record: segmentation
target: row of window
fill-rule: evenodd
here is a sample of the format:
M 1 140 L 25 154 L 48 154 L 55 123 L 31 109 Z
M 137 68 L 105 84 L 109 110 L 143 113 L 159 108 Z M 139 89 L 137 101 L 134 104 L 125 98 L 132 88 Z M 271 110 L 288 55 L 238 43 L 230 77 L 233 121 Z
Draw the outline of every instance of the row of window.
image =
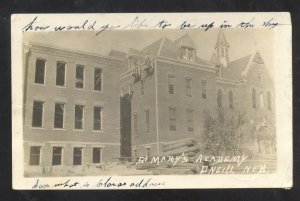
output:
M 252 106 L 253 108 L 257 108 L 257 97 L 256 99 L 257 94 L 255 89 L 253 87 L 252 92 Z M 270 110 L 272 109 L 271 95 L 270 91 L 267 91 L 266 96 L 267 94 L 267 103 L 266 108 Z M 259 93 L 259 100 L 260 106 L 261 108 L 265 108 L 264 99 L 264 95 L 263 93 Z
M 30 149 L 30 154 L 29 165 L 36 166 L 40 165 L 41 151 L 42 147 L 40 146 L 31 146 Z M 52 148 L 52 164 L 53 166 L 62 165 L 63 153 L 63 147 L 56 146 Z M 82 165 L 83 152 L 83 148 L 81 147 L 74 147 L 73 150 L 73 165 Z M 101 163 L 102 155 L 102 148 L 101 148 L 95 147 L 97 148 L 93 148 L 92 157 L 92 163 Z
M 36 61 L 35 74 L 35 78 L 34 82 L 37 84 L 45 84 L 46 63 L 45 59 L 38 58 Z M 62 87 L 66 86 L 66 62 L 57 61 L 56 66 L 56 86 L 60 86 Z M 81 89 L 84 88 L 85 84 L 85 66 L 78 64 L 76 65 L 75 80 L 75 88 Z M 102 69 L 98 68 L 94 68 L 94 90 L 97 91 L 102 91 L 102 84 L 103 76 Z
M 175 94 L 175 76 L 173 75 L 168 75 L 168 90 L 169 94 Z M 192 79 L 190 77 L 186 77 L 185 79 L 186 95 L 187 96 L 192 96 Z M 205 99 L 206 99 L 207 96 L 206 83 L 207 85 L 206 80 L 202 80 L 201 83 L 202 98 Z
M 176 107 L 169 107 L 169 131 L 176 131 Z M 193 119 L 193 109 L 189 108 L 186 110 L 187 122 L 187 131 L 190 132 L 194 132 Z M 149 133 L 150 131 L 150 113 L 149 109 L 146 109 L 145 112 L 145 133 Z M 133 114 L 133 130 L 135 135 L 138 136 L 138 117 L 136 112 L 134 113 Z
M 42 101 L 34 101 L 33 104 L 32 126 L 33 127 L 42 127 L 43 125 L 43 120 L 44 102 Z M 65 103 L 55 103 L 54 127 L 55 128 L 61 129 L 65 127 L 64 123 L 65 115 Z M 74 128 L 80 130 L 84 129 L 84 112 L 85 106 L 83 105 L 75 105 L 74 109 L 75 111 L 74 126 L 75 124 Z M 102 107 L 96 106 L 94 106 L 93 115 L 93 130 L 98 131 L 102 130 Z

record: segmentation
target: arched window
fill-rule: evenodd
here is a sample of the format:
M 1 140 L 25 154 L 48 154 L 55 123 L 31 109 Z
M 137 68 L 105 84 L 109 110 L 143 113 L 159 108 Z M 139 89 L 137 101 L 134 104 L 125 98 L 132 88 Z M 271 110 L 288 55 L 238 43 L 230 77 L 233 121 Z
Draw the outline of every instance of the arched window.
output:
M 229 108 L 232 109 L 233 109 L 233 93 L 230 89 L 229 94 Z
M 252 89 L 252 107 L 255 108 L 256 108 L 256 90 L 254 89 Z
M 270 111 L 271 109 L 271 94 L 269 90 L 267 93 L 267 106 Z
M 220 88 L 217 93 L 217 103 L 219 108 L 222 108 L 222 92 Z
M 260 100 L 260 108 L 264 108 L 264 97 L 263 93 L 260 93 L 260 98 L 259 96 Z

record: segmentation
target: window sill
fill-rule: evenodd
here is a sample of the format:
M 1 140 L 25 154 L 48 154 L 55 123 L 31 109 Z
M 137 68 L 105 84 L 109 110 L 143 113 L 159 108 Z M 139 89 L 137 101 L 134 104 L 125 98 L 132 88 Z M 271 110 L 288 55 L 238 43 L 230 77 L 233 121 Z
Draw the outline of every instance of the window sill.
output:
M 81 132 L 86 131 L 83 129 L 75 129 L 72 131 Z
M 92 130 L 93 133 L 104 133 L 104 131 L 102 130 Z
M 80 91 L 88 91 L 84 88 L 76 88 L 76 87 L 73 89 Z
M 63 128 L 54 128 L 51 130 L 61 131 L 65 131 L 67 129 Z
M 34 86 L 42 86 L 43 87 L 47 85 L 45 84 L 33 83 Z
M 55 87 L 63 89 L 66 89 L 68 87 L 66 86 L 55 85 Z
M 37 129 L 37 130 L 41 129 L 45 129 L 45 127 L 31 127 L 31 129 Z
M 102 90 L 93 90 L 94 93 L 104 93 L 104 91 Z

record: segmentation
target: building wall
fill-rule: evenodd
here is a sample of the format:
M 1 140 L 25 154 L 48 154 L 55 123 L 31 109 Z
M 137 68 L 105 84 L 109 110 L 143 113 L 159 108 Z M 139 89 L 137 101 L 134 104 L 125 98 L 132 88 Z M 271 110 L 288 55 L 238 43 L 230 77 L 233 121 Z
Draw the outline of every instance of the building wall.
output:
M 175 64 L 170 64 L 163 62 L 157 62 L 158 90 L 159 132 L 159 141 L 164 142 L 173 141 L 188 138 L 194 138 L 200 141 L 203 130 L 202 124 L 203 120 L 203 112 L 206 110 L 213 110 L 216 106 L 216 90 L 215 72 L 208 72 L 202 69 L 192 68 L 187 67 L 179 63 Z M 169 131 L 169 107 L 176 107 L 176 131 Z M 193 122 L 194 132 L 188 132 L 187 127 L 187 109 L 193 108 Z M 175 75 L 175 94 L 169 94 L 168 89 L 168 75 Z M 185 78 L 187 77 L 191 78 L 192 96 L 187 96 L 186 91 Z M 202 98 L 202 81 L 206 80 L 206 98 Z
M 48 142 L 53 143 L 57 142 L 71 144 L 76 142 L 85 143 L 91 142 L 99 144 L 113 145 L 115 151 L 105 151 L 105 146 L 103 150 L 103 161 L 114 161 L 119 157 L 120 135 L 120 105 L 119 80 L 114 78 L 119 77 L 120 61 L 112 58 L 103 58 L 81 54 L 49 48 L 32 46 L 28 59 L 29 59 L 25 75 L 27 75 L 25 99 L 24 142 Z M 43 122 L 42 128 L 32 128 L 33 100 L 44 101 Z M 46 59 L 45 85 L 34 84 L 35 70 L 35 63 L 37 58 L 41 58 Z M 54 129 L 55 102 L 65 103 L 64 129 Z M 66 62 L 66 74 L 65 87 L 60 87 L 56 86 L 56 61 L 61 61 Z M 75 104 L 85 105 L 84 116 L 84 130 L 75 130 Z M 85 66 L 84 89 L 75 89 L 75 72 L 76 64 L 81 64 Z M 93 131 L 93 110 L 94 106 L 102 106 L 102 131 Z M 102 69 L 103 76 L 102 87 L 102 91 L 94 91 L 94 67 Z M 24 146 L 26 151 L 28 146 Z

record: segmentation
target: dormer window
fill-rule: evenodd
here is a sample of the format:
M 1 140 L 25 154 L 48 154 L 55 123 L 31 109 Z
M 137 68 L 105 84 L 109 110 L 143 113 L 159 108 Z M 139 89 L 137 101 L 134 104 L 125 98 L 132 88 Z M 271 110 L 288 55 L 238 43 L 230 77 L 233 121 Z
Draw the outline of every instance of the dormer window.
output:
M 184 59 L 190 61 L 194 61 L 195 54 L 195 50 L 193 48 L 183 47 L 185 46 L 181 47 L 181 59 Z

